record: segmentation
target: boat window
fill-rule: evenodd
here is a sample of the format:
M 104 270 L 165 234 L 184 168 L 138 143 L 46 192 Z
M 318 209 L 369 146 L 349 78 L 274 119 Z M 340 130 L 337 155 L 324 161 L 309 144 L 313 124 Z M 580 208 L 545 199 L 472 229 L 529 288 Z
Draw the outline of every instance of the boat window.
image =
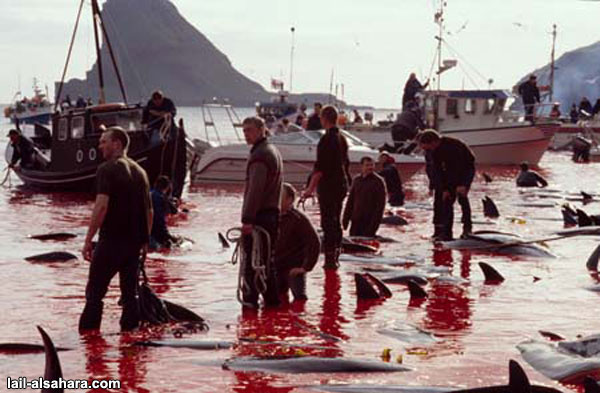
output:
M 485 114 L 489 114 L 493 112 L 496 102 L 496 100 L 492 98 L 485 100 L 486 103 L 485 108 Z
M 476 101 L 473 99 L 469 98 L 465 100 L 465 105 L 464 112 L 468 114 L 475 114 L 476 112 Z
M 84 134 L 84 120 L 83 116 L 80 116 L 72 118 L 71 136 L 74 139 L 79 139 L 83 138 Z
M 100 126 L 103 125 L 108 128 L 108 127 L 117 126 L 121 127 L 126 131 L 132 131 L 141 130 L 141 110 L 135 110 L 119 111 L 93 114 L 91 117 L 92 127 L 92 133 L 100 133 Z
M 458 115 L 458 103 L 456 99 L 447 99 L 446 102 L 446 114 L 455 116 Z
M 495 108 L 495 111 L 494 111 L 496 115 L 500 115 L 503 111 L 504 108 L 506 104 L 506 99 L 499 99 Z
M 58 124 L 58 140 L 60 141 L 64 141 L 67 139 L 68 133 L 68 119 L 66 118 L 60 118 Z

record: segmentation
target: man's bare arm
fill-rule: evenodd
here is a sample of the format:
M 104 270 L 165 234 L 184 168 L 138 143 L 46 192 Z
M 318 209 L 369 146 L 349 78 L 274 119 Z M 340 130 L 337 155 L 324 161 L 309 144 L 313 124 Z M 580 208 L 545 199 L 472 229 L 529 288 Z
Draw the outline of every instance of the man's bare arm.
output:
M 82 251 L 84 259 L 91 260 L 91 253 L 92 249 L 91 244 L 93 238 L 98 231 L 102 224 L 104 220 L 108 209 L 109 197 L 107 194 L 98 194 L 96 199 L 87 233 L 85 240 L 83 251 Z

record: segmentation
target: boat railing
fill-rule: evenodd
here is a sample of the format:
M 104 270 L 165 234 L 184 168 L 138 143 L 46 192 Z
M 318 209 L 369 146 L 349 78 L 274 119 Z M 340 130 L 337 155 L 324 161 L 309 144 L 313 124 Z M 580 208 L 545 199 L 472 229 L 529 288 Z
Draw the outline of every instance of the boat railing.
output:
M 220 146 L 223 144 L 224 139 L 221 134 L 224 130 L 219 129 L 219 126 L 225 122 L 230 124 L 233 130 L 237 142 L 242 142 L 243 138 L 241 137 L 240 130 L 242 127 L 242 123 L 234 107 L 230 104 L 225 102 L 221 103 L 212 101 L 211 103 L 204 103 L 200 106 L 201 111 L 206 142 L 210 143 L 214 138 Z M 224 118 L 222 122 L 215 119 L 215 111 L 219 112 L 222 116 L 224 113 Z M 210 138 L 212 134 L 214 137 Z

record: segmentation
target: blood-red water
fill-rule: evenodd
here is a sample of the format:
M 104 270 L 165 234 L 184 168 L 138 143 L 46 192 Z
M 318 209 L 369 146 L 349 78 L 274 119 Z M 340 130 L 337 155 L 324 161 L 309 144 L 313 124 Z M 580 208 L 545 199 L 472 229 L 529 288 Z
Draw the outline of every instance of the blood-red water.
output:
M 33 194 L 15 187 L 0 189 L 0 239 L 2 282 L 0 289 L 0 342 L 41 342 L 34 325 L 43 325 L 58 346 L 74 348 L 60 354 L 64 376 L 71 379 L 120 379 L 123 392 L 306 392 L 309 385 L 328 383 L 359 383 L 460 386 L 479 386 L 507 382 L 507 360 L 519 359 L 533 381 L 550 385 L 555 384 L 525 364 L 514 346 L 523 339 L 536 336 L 541 328 L 569 337 L 597 332 L 598 295 L 583 288 L 594 283 L 585 268 L 586 258 L 596 245 L 598 239 L 581 237 L 548 243 L 558 258 L 513 257 L 456 251 L 434 251 L 428 237 L 432 231 L 430 209 L 418 207 L 405 211 L 410 225 L 400 228 L 382 227 L 380 234 L 398 239 L 398 243 L 381 245 L 384 256 L 421 255 L 427 265 L 450 266 L 454 275 L 470 280 L 465 284 L 428 284 L 429 300 L 409 304 L 408 293 L 403 286 L 393 286 L 393 298 L 364 304 L 356 301 L 353 274 L 363 266 L 344 262 L 338 272 L 324 273 L 320 263 L 308 277 L 308 302 L 290 305 L 277 310 L 242 313 L 236 300 L 237 266 L 230 265 L 231 249 L 222 249 L 216 233 L 239 225 L 241 195 L 239 187 L 188 189 L 185 198 L 190 214 L 174 219 L 173 231 L 196 241 L 190 250 L 152 255 L 146 265 L 152 286 L 162 297 L 187 306 L 209 320 L 211 331 L 185 336 L 194 339 L 219 339 L 239 342 L 232 350 L 200 351 L 189 349 L 135 347 L 133 341 L 174 337 L 168 326 L 119 335 L 118 280 L 114 280 L 107 297 L 101 335 L 79 336 L 76 323 L 83 306 L 88 264 L 81 260 L 66 263 L 34 264 L 23 261 L 23 257 L 52 250 L 80 251 L 92 204 L 91 197 L 71 194 Z M 226 358 L 243 355 L 295 354 L 297 350 L 277 344 L 267 345 L 238 341 L 243 338 L 318 346 L 302 348 L 302 352 L 322 356 L 339 356 L 377 360 L 385 347 L 392 349 L 392 361 L 402 353 L 404 363 L 415 371 L 386 374 L 280 374 L 233 372 L 220 368 Z M 476 229 L 496 229 L 519 233 L 530 238 L 543 237 L 563 227 L 561 221 L 548 221 L 541 218 L 560 218 L 559 208 L 532 208 L 516 206 L 525 199 L 514 186 L 515 169 L 489 168 L 494 182 L 486 185 L 478 175 L 470 194 L 477 222 L 484 222 L 479 199 L 488 194 L 497 202 L 502 216 L 490 225 L 476 224 Z M 553 188 L 567 191 L 594 190 L 598 165 L 574 165 L 565 154 L 547 153 L 541 165 Z M 43 374 L 44 356 L 40 354 L 0 356 L 0 390 L 6 391 L 6 376 L 36 378 Z M 434 332 L 442 340 L 434 345 L 415 349 L 377 333 L 379 327 L 406 322 Z M 28 240 L 26 234 L 68 230 L 81 236 L 63 243 Z M 424 174 L 417 175 L 407 186 L 409 202 L 429 202 Z M 485 285 L 477 265 L 481 260 L 493 264 L 507 279 L 502 285 Z M 344 339 L 333 344 L 303 328 L 299 323 Z M 307 206 L 309 215 L 318 223 L 317 206 Z M 594 213 L 599 207 L 593 203 L 585 208 Z M 523 217 L 525 221 L 509 220 L 510 216 Z

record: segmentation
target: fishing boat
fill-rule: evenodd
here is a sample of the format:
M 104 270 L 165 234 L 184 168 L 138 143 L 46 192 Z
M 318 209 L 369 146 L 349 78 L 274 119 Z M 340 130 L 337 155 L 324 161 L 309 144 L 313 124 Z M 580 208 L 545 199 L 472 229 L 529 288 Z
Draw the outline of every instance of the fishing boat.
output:
M 15 166 L 14 171 L 27 186 L 45 190 L 74 191 L 93 191 L 96 169 L 104 161 L 98 149 L 99 140 L 102 132 L 105 128 L 116 126 L 122 127 L 129 135 L 130 141 L 128 156 L 135 160 L 147 171 L 151 183 L 161 174 L 169 176 L 173 180 L 175 197 L 180 195 L 186 170 L 186 146 L 182 120 L 176 127 L 171 118 L 164 118 L 160 127 L 152 124 L 142 125 L 143 108 L 139 105 L 128 104 L 124 85 L 116 63 L 97 0 L 91 0 L 92 8 L 99 77 L 99 104 L 82 108 L 67 108 L 60 110 L 55 103 L 50 128 L 37 124 L 34 139 L 34 156 L 26 166 Z M 98 29 L 102 32 L 103 41 L 107 46 L 122 94 L 123 102 L 106 103 L 105 98 L 100 46 L 98 38 Z M 69 55 L 55 101 L 60 102 L 61 94 L 68 63 Z M 75 39 L 78 24 L 84 4 L 82 0 L 80 5 L 72 40 Z M 6 152 L 6 158 L 9 163 L 12 159 L 12 146 L 9 142 Z
M 437 55 L 437 88 L 420 93 L 419 105 L 426 125 L 437 130 L 442 134 L 460 139 L 468 145 L 475 153 L 477 165 L 516 165 L 526 160 L 531 165 L 537 165 L 551 142 L 555 130 L 540 123 L 535 124 L 522 120 L 522 116 L 509 110 L 509 105 L 513 97 L 507 90 L 445 90 L 441 88 L 441 74 L 457 66 L 458 61 L 454 59 L 443 59 L 442 50 L 444 27 L 443 28 L 445 2 L 441 2 L 440 9 L 436 12 L 435 21 L 439 24 Z M 356 130 L 354 134 L 375 146 L 392 142 L 391 127 L 387 129 L 374 129 L 362 132 Z
M 4 116 L 9 119 L 14 124 L 34 124 L 36 123 L 49 124 L 53 110 L 51 102 L 47 99 L 48 95 L 40 89 L 36 78 L 33 79 L 33 89 L 34 95 L 30 98 L 23 96 L 20 91 L 16 93 L 13 99 L 13 104 L 4 108 Z

